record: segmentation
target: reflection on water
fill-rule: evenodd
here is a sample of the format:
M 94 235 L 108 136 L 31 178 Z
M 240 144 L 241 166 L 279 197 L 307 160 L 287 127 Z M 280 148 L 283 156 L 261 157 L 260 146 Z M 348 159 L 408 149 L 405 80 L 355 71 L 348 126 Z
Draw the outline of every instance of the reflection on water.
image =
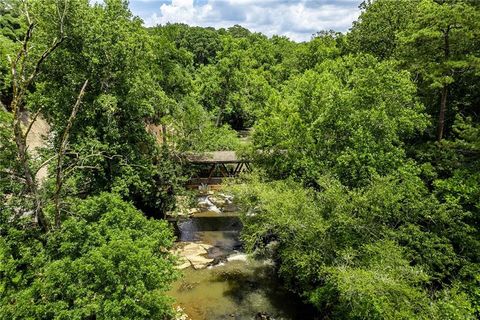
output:
M 171 294 L 176 298 L 177 302 L 191 319 L 196 320 L 237 319 L 254 319 L 257 314 L 261 313 L 270 315 L 274 319 L 312 319 L 310 312 L 301 302 L 279 286 L 277 280 L 273 275 L 272 266 L 260 261 L 232 261 L 219 266 L 213 267 L 209 269 L 197 270 L 190 268 L 183 271 L 183 278 L 176 282 Z

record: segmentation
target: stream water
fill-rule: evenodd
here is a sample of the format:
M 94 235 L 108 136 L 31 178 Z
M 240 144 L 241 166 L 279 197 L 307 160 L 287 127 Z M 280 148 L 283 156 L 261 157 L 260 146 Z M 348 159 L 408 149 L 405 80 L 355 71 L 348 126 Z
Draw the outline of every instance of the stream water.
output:
M 182 270 L 183 275 L 174 285 L 170 293 L 176 300 L 176 305 L 182 308 L 183 312 L 192 320 L 242 319 L 309 319 L 313 318 L 310 308 L 306 306 L 295 296 L 283 288 L 276 277 L 272 263 L 267 260 L 256 260 L 244 254 L 242 250 L 242 245 L 239 237 L 242 225 L 237 212 L 233 211 L 226 212 L 216 209 L 212 211 L 208 209 L 198 212 L 189 218 L 177 220 L 176 225 L 179 242 L 199 243 L 211 246 L 205 256 L 214 260 L 213 265 L 197 270 L 190 266 Z

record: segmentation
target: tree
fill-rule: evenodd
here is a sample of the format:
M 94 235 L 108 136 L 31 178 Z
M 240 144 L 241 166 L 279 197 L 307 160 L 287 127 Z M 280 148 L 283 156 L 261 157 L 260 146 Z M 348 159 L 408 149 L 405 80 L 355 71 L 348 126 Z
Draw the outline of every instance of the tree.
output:
M 301 44 L 298 48 L 296 54 L 300 70 L 303 71 L 314 68 L 318 64 L 322 63 L 323 61 L 339 57 L 341 53 L 341 48 L 342 36 L 339 32 L 329 31 L 322 31 L 315 34 L 309 42 Z
M 20 19 L 20 15 L 16 9 L 7 2 L 0 2 L 0 55 L 3 57 L 14 56 L 18 48 L 18 42 L 20 42 L 25 32 L 22 20 Z M 11 82 L 11 75 L 10 68 L 11 66 L 7 59 L 0 59 L 0 108 L 5 107 L 10 104 L 11 96 L 10 88 Z
M 222 43 L 219 34 L 212 28 L 191 27 L 187 27 L 182 35 L 174 40 L 178 47 L 186 49 L 193 54 L 193 60 L 195 65 L 197 66 L 215 63 L 218 52 L 221 51 Z
M 269 86 L 264 77 L 260 65 L 258 69 L 253 68 L 257 62 L 251 55 L 253 50 L 249 52 L 250 44 L 247 39 L 241 38 L 237 39 L 228 35 L 223 38 L 224 44 L 224 48 L 218 55 L 218 62 L 214 65 L 209 65 L 199 68 L 196 79 L 196 88 L 199 99 L 199 103 L 203 105 L 205 109 L 213 113 L 215 117 L 215 123 L 218 128 L 225 123 L 229 124 L 235 129 L 242 129 L 252 125 L 258 112 L 263 109 L 269 93 Z
M 209 112 L 196 102 L 194 97 L 191 96 L 186 98 L 179 104 L 180 108 L 173 114 L 170 120 L 171 127 L 173 128 L 174 133 L 171 138 L 175 145 L 176 152 L 198 152 L 227 150 L 238 150 L 240 143 L 236 131 L 232 130 L 227 124 L 220 127 L 216 126 Z
M 263 152 L 254 152 L 252 156 L 256 157 L 272 177 L 279 178 L 294 176 L 314 184 L 317 177 L 326 172 L 334 173 L 347 186 L 355 187 L 367 184 L 376 175 L 385 175 L 405 161 L 405 154 L 402 146 L 404 139 L 422 131 L 427 126 L 427 118 L 415 96 L 415 85 L 411 82 L 409 72 L 398 72 L 394 62 L 379 62 L 371 56 L 350 56 L 334 60 L 328 60 L 288 82 L 279 96 L 273 95 L 268 106 L 255 127 L 253 138 L 254 148 Z
M 448 110 L 448 103 L 449 87 L 458 79 L 461 74 L 470 69 L 478 67 L 478 51 L 474 50 L 475 39 L 480 35 L 480 11 L 474 7 L 462 1 L 450 2 L 438 2 L 431 0 L 425 0 L 420 2 L 411 21 L 403 31 L 399 33 L 400 49 L 400 55 L 408 66 L 422 77 L 423 81 L 427 82 L 432 88 L 440 91 L 440 103 L 437 114 L 438 114 L 436 138 L 440 140 L 444 137 L 446 117 Z
M 463 243 L 456 232 L 461 232 L 464 239 L 475 240 L 475 232 L 465 230 L 466 213 L 461 213 L 452 205 L 445 206 L 433 197 L 428 196 L 428 190 L 416 175 L 417 169 L 408 165 L 390 176 L 377 179 L 367 188 L 349 191 L 332 177 L 324 176 L 319 179 L 320 192 L 309 189 L 291 180 L 263 182 L 251 178 L 246 185 L 233 187 L 244 212 L 249 212 L 242 217 L 245 228 L 242 236 L 249 251 L 269 256 L 278 263 L 279 273 L 289 288 L 310 301 L 326 317 L 347 319 L 370 318 L 379 319 L 444 318 L 447 314 L 454 319 L 473 318 L 472 304 L 474 296 L 468 297 L 464 289 L 447 285 L 450 279 L 456 278 L 456 269 L 470 265 L 463 258 L 464 249 L 472 253 L 477 249 L 468 250 L 466 246 L 455 250 L 457 244 Z M 439 275 L 442 285 L 437 285 Z
M 143 46 L 150 48 L 150 38 L 137 19 L 131 18 L 124 1 L 110 0 L 103 6 L 90 6 L 88 1 L 12 1 L 12 8 L 27 25 L 24 36 L 14 48 L 18 53 L 10 56 L 11 77 L 1 76 L 11 94 L 2 95 L 0 100 L 9 102 L 6 108 L 0 108 L 0 319 L 102 319 L 166 319 L 172 316 L 171 302 L 164 294 L 176 276 L 173 258 L 168 251 L 173 241 L 173 232 L 165 221 L 149 220 L 130 203 L 124 202 L 118 194 L 128 197 L 133 185 L 141 189 L 143 198 L 160 207 L 173 197 L 164 180 L 155 178 L 166 172 L 171 173 L 176 169 L 164 166 L 163 171 L 155 170 L 157 165 L 171 163 L 170 159 L 156 147 L 153 138 L 145 129 L 145 122 L 156 117 L 165 106 L 158 104 L 164 96 L 156 78 L 147 73 L 146 79 L 148 86 L 142 86 L 140 76 L 147 68 L 134 52 Z M 39 113 L 44 113 L 52 125 L 52 139 L 40 153 L 40 159 L 33 159 L 25 139 Z M 35 178 L 36 171 L 43 166 L 50 166 L 50 177 L 41 185 Z M 127 37 L 129 30 L 143 37 L 139 43 Z M 81 188 L 92 181 L 99 183 L 86 190 Z M 119 194 L 102 193 L 102 188 L 114 190 Z M 114 171 L 115 164 L 121 167 L 120 173 Z M 176 92 L 172 86 L 168 88 L 173 96 Z M 111 23 L 109 30 L 101 29 Z M 148 181 L 140 180 L 141 173 Z
M 7 224 L 8 217 L 2 212 L 1 218 L 0 259 L 0 319 L 23 319 L 27 318 L 44 319 L 169 319 L 172 315 L 171 300 L 165 296 L 169 285 L 176 277 L 173 257 L 167 252 L 173 241 L 173 234 L 166 221 L 148 219 L 130 204 L 125 202 L 117 195 L 102 194 L 83 200 L 75 200 L 68 205 L 72 215 L 66 219 L 59 230 L 44 236 L 20 229 L 11 224 Z
M 471 281 L 471 287 L 466 287 L 478 270 L 478 242 L 477 231 L 469 227 L 469 213 L 458 208 L 455 202 L 442 203 L 431 194 L 418 175 L 419 167 L 409 164 L 387 176 L 373 179 L 368 187 L 350 190 L 330 175 L 318 177 L 316 189 L 307 188 L 291 179 L 276 181 L 260 176 L 247 179 L 245 184 L 232 187 L 242 211 L 246 213 L 242 217 L 244 227 L 242 238 L 248 251 L 261 256 L 267 256 L 277 263 L 279 274 L 287 287 L 313 304 L 325 318 L 353 319 L 429 319 L 433 318 L 474 319 L 476 295 L 468 293 L 478 282 Z
M 371 54 L 380 59 L 388 59 L 392 57 L 398 45 L 398 33 L 404 31 L 408 23 L 412 19 L 420 0 L 400 0 L 396 1 L 386 0 L 366 0 L 360 5 L 361 13 L 357 21 L 354 22 L 351 30 L 346 37 L 349 49 L 354 52 L 359 52 Z
M 152 35 L 143 27 L 140 19 L 133 17 L 124 1 L 113 0 L 91 6 L 86 2 L 80 2 L 71 7 L 69 23 L 64 27 L 69 36 L 46 64 L 44 74 L 38 79 L 35 92 L 30 97 L 31 103 L 44 103 L 43 113 L 55 131 L 62 132 L 66 125 L 70 112 L 65 106 L 75 104 L 75 85 L 81 79 L 89 79 L 89 87 L 83 98 L 84 104 L 77 116 L 77 125 L 72 126 L 69 137 L 70 147 L 64 160 L 65 168 L 81 164 L 82 170 L 72 171 L 63 193 L 71 195 L 95 194 L 102 191 L 112 191 L 120 193 L 144 209 L 161 215 L 173 205 L 173 195 L 180 179 L 178 172 L 179 168 L 167 150 L 158 145 L 154 136 L 146 129 L 148 125 L 165 125 L 164 117 L 173 113 L 176 106 L 191 84 L 184 67 L 192 62 L 188 56 L 182 56 L 174 46 L 165 45 L 165 39 Z M 53 143 L 57 148 L 60 144 L 60 136 L 56 136 Z
M 14 139 L 16 146 L 16 154 L 20 169 L 19 176 L 23 177 L 24 181 L 24 192 L 26 197 L 31 199 L 33 208 L 33 216 L 43 230 L 46 231 L 50 228 L 49 222 L 43 211 L 43 204 L 33 170 L 31 166 L 28 152 L 27 139 L 28 134 L 40 111 L 37 112 L 28 123 L 26 129 L 23 128 L 23 117 L 27 111 L 25 100 L 30 88 L 34 83 L 46 59 L 58 48 L 65 38 L 63 26 L 66 13 L 66 2 L 58 2 L 55 8 L 58 15 L 59 25 L 59 36 L 57 37 L 39 53 L 34 51 L 35 46 L 31 44 L 32 39 L 35 27 L 35 23 L 30 16 L 30 4 L 27 2 L 23 2 L 20 8 L 24 13 L 26 19 L 27 29 L 18 52 L 15 57 L 8 56 L 8 59 L 11 65 L 11 100 L 8 108 L 12 113 L 12 128 Z M 81 102 L 79 97 L 78 104 Z
M 287 80 L 292 76 L 300 72 L 300 67 L 298 61 L 298 56 L 297 51 L 299 51 L 299 47 L 300 45 L 292 41 L 286 37 L 274 36 L 269 40 L 272 44 L 273 65 L 270 66 L 270 71 L 272 75 L 273 81 L 271 82 L 272 86 L 277 87 Z

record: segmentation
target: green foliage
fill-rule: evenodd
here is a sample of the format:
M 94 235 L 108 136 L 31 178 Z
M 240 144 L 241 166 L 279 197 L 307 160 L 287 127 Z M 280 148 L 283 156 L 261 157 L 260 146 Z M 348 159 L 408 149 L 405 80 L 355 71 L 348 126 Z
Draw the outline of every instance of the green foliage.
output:
M 209 65 L 199 68 L 196 78 L 196 86 L 200 103 L 207 110 L 213 113 L 216 119 L 216 125 L 219 126 L 224 123 L 229 123 L 234 129 L 241 129 L 252 125 L 259 111 L 263 109 L 270 92 L 268 83 L 262 73 L 256 68 L 261 68 L 261 62 L 250 56 L 257 52 L 254 48 L 248 49 L 248 41 L 242 38 L 238 39 L 229 37 L 223 37 L 223 51 L 218 54 L 218 62 L 214 65 Z M 263 57 L 256 57 L 260 59 Z
M 110 194 L 102 194 L 97 197 L 75 202 L 71 207 L 72 216 L 64 221 L 61 229 L 42 236 L 7 225 L 2 221 L 0 285 L 1 297 L 0 318 L 5 319 L 83 319 L 87 318 L 110 319 L 167 319 L 172 313 L 170 302 L 165 293 L 176 276 L 173 266 L 173 259 L 167 250 L 173 243 L 173 233 L 165 221 L 148 220 L 130 204 L 122 201 L 118 196 Z
M 54 132 L 63 132 L 80 87 L 85 79 L 90 80 L 70 134 L 70 149 L 64 165 L 70 168 L 71 179 L 65 192 L 69 194 L 94 194 L 104 191 L 114 191 L 142 206 L 162 212 L 172 207 L 174 191 L 181 182 L 179 167 L 165 151 L 161 151 L 152 134 L 145 129 L 148 124 L 158 125 L 177 108 L 177 102 L 190 87 L 191 78 L 186 75 L 185 65 L 190 63 L 188 57 L 182 56 L 174 46 L 161 46 L 164 39 L 149 35 L 139 19 L 133 18 L 124 1 L 114 0 L 92 6 L 83 0 L 69 6 L 64 28 L 67 38 L 45 63 L 44 70 L 29 98 L 28 106 L 35 110 L 40 105 L 44 106 L 43 113 L 51 125 Z M 47 5 L 35 7 L 32 14 L 38 21 L 36 41 L 44 45 L 51 41 L 47 35 L 54 26 L 45 21 L 50 13 Z M 57 148 L 61 134 L 56 134 L 52 143 Z
M 351 261 L 346 261 L 346 263 L 335 267 L 325 268 L 325 284 L 311 294 L 310 299 L 314 304 L 327 307 L 332 305 L 334 317 L 345 319 L 399 319 L 428 318 L 428 298 L 425 292 L 417 286 L 426 280 L 426 275 L 417 267 L 411 267 L 407 260 L 403 258 L 402 251 L 395 243 L 386 241 L 364 246 L 359 253 L 360 261 L 351 266 Z
M 349 191 L 335 179 L 323 176 L 318 182 L 321 192 L 315 192 L 291 181 L 264 183 L 252 179 L 246 185 L 234 188 L 245 213 L 243 238 L 249 251 L 268 252 L 278 262 L 280 274 L 291 290 L 296 291 L 315 305 L 325 316 L 350 319 L 365 318 L 386 319 L 435 318 L 442 319 L 448 314 L 455 319 L 473 318 L 473 295 L 469 298 L 465 290 L 448 286 L 449 282 L 457 278 L 460 269 L 466 280 L 475 275 L 475 271 L 467 272 L 466 267 L 478 260 L 477 254 L 479 242 L 475 230 L 468 226 L 468 214 L 462 211 L 454 204 L 441 203 L 431 195 L 418 177 L 416 169 L 408 166 L 393 175 L 374 180 L 370 186 L 362 189 Z M 430 289 L 442 288 L 432 295 Z M 455 298 L 462 302 L 453 307 Z
M 471 107 L 478 102 L 477 92 L 478 72 L 480 51 L 476 40 L 480 35 L 480 10 L 464 1 L 449 1 L 441 2 L 430 0 L 424 0 L 419 3 L 412 18 L 404 30 L 398 33 L 398 46 L 397 55 L 408 69 L 418 77 L 420 95 L 425 102 L 430 112 L 438 117 L 437 134 L 437 139 L 441 140 L 444 130 L 448 136 L 456 114 L 460 112 L 466 115 L 475 114 Z M 440 108 L 436 107 L 439 102 L 437 91 L 441 92 Z M 465 95 L 470 97 L 465 99 Z
M 474 38 L 478 37 L 480 30 L 479 18 L 480 14 L 475 8 L 461 1 L 450 3 L 441 3 L 429 0 L 419 2 L 412 20 L 399 34 L 399 40 L 401 47 L 399 51 L 404 61 L 423 76 L 433 88 L 439 88 L 446 84 L 452 84 L 455 80 L 455 70 L 467 69 L 475 64 L 473 57 L 465 52 L 474 52 Z
M 322 31 L 317 33 L 310 41 L 300 46 L 297 53 L 296 53 L 298 61 L 298 68 L 303 71 L 305 70 L 312 69 L 317 65 L 324 61 L 337 58 L 341 55 L 342 34 L 332 31 L 326 32 Z
M 480 219 L 480 128 L 477 108 L 480 102 L 479 62 L 480 8 L 475 1 L 389 0 L 364 1 L 359 19 L 348 34 L 320 30 L 306 43 L 296 43 L 280 35 L 269 38 L 236 25 L 226 30 L 174 24 L 147 28 L 129 11 L 127 1 L 113 0 L 92 3 L 86 0 L 57 1 L 41 0 L 0 1 L 0 319 L 170 319 L 173 310 L 165 292 L 176 276 L 168 250 L 174 237 L 166 222 L 146 219 L 132 204 L 152 215 L 170 210 L 187 168 L 180 165 L 176 154 L 192 151 L 238 150 L 242 146 L 235 130 L 253 127 L 253 143 L 246 146 L 262 175 L 246 179 L 246 185 L 233 187 L 245 212 L 243 238 L 248 251 L 270 255 L 287 287 L 318 308 L 324 318 L 355 319 L 470 319 L 480 316 Z M 49 140 L 36 158 L 26 155 L 33 173 L 45 162 L 50 173 L 33 200 L 27 191 L 14 137 L 9 107 L 13 91 L 8 57 L 15 57 L 26 32 L 26 7 L 34 26 L 27 57 L 20 62 L 26 73 L 35 69 L 36 60 L 63 32 L 66 38 L 40 66 L 39 74 L 27 88 L 21 108 L 26 116 L 40 109 L 52 128 Z M 62 221 L 47 234 L 37 229 L 32 218 L 35 199 L 49 216 L 55 215 L 51 199 L 57 187 L 55 162 L 60 142 L 80 88 L 86 79 L 90 80 L 69 134 L 63 167 L 63 187 L 60 194 Z M 447 138 L 437 143 L 430 140 L 441 92 L 445 102 Z
M 217 53 L 222 49 L 222 43 L 219 34 L 212 28 L 191 27 L 181 24 L 168 24 L 161 28 L 156 28 L 155 31 L 166 35 L 177 47 L 185 49 L 193 54 L 193 63 L 198 66 L 201 65 L 210 64 L 215 62 Z
M 395 1 L 385 0 L 378 0 L 372 1 L 364 1 L 360 7 L 362 11 L 358 20 L 354 22 L 351 32 L 347 36 L 348 46 L 351 51 L 371 54 L 380 59 L 389 59 L 394 53 L 398 44 L 397 33 L 403 31 L 411 20 L 413 15 L 420 0 L 399 0 Z
M 322 173 L 331 172 L 338 176 L 345 185 L 354 186 L 366 184 L 376 175 L 383 175 L 398 167 L 405 159 L 402 145 L 404 140 L 412 137 L 425 128 L 428 122 L 422 106 L 415 99 L 415 85 L 410 81 L 408 72 L 398 72 L 393 62 L 378 62 L 370 56 L 350 56 L 335 60 L 328 60 L 302 75 L 291 80 L 279 96 L 273 96 L 270 100 L 268 109 L 258 122 L 254 132 L 254 147 L 266 152 L 260 154 L 260 160 L 271 174 L 276 177 L 284 177 L 292 174 L 312 182 Z
M 183 152 L 195 151 L 198 152 L 226 150 L 237 150 L 240 144 L 237 133 L 227 125 L 216 127 L 210 115 L 203 107 L 197 104 L 190 96 L 180 104 L 181 110 L 175 114 L 172 120 L 172 124 L 176 133 L 170 138 L 175 141 L 177 149 Z
M 11 170 L 16 167 L 15 159 L 16 155 L 11 124 L 13 120 L 11 114 L 4 111 L 0 109 L 0 176 L 3 179 L 0 179 L 0 194 L 4 195 L 12 184 L 15 178 L 9 175 L 15 171 Z
M 8 94 L 8 90 L 10 85 L 10 59 L 14 59 L 15 52 L 18 48 L 18 43 L 16 43 L 17 39 L 21 39 L 24 32 L 22 22 L 17 11 L 15 8 L 2 1 L 0 4 L 0 57 L 2 57 L 0 60 L 0 108 L 7 104 L 6 100 L 4 96 Z

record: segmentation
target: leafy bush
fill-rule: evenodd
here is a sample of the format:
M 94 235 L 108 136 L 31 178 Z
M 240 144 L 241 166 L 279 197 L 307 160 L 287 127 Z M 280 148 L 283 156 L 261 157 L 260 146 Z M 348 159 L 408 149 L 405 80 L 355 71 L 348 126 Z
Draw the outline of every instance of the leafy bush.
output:
M 473 318 L 474 294 L 468 294 L 468 288 L 447 285 L 461 279 L 465 285 L 476 273 L 469 267 L 476 264 L 476 249 L 479 243 L 475 230 L 467 224 L 469 215 L 454 203 L 440 203 L 428 190 L 417 175 L 419 171 L 413 166 L 409 165 L 386 177 L 374 179 L 369 187 L 349 191 L 336 180 L 325 175 L 318 180 L 319 192 L 303 188 L 301 184 L 289 181 L 260 182 L 258 178 L 251 178 L 245 186 L 232 187 L 246 213 L 243 217 L 245 227 L 242 236 L 250 252 L 270 252 L 278 264 L 278 272 L 290 289 L 297 292 L 315 305 L 326 317 L 353 319 L 363 318 L 379 319 L 443 318 L 443 313 L 457 319 Z M 461 302 L 455 310 L 450 310 L 457 299 Z
M 147 219 L 129 203 L 124 202 L 116 195 L 105 193 L 95 197 L 76 201 L 70 208 L 71 216 L 64 221 L 61 228 L 43 236 L 30 231 L 7 226 L 6 221 L 2 221 L 0 255 L 1 260 L 0 279 L 1 304 L 0 311 L 0 319 L 84 319 L 88 318 L 107 319 L 166 319 L 172 314 L 171 301 L 165 294 L 170 284 L 176 277 L 173 265 L 173 257 L 167 252 L 173 241 L 173 233 L 165 221 L 158 221 Z

